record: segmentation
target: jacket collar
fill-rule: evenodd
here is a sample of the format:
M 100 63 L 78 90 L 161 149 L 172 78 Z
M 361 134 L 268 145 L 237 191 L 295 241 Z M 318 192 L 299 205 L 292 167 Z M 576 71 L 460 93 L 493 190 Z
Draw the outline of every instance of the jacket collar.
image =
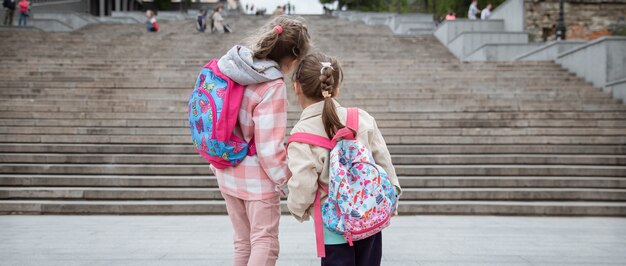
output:
M 310 118 L 321 115 L 324 107 L 324 102 L 323 100 L 321 101 L 313 104 L 305 108 L 302 112 L 300 119 L 301 120 L 309 119 Z M 336 109 L 340 108 L 342 106 L 334 99 L 332 99 Z

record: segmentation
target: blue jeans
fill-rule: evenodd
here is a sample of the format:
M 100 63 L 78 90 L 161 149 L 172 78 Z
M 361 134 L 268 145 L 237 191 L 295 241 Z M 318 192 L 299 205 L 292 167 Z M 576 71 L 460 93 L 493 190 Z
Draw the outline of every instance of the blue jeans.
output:
M 20 13 L 18 24 L 20 26 L 26 26 L 27 24 L 27 18 L 29 17 L 24 14 L 26 13 Z

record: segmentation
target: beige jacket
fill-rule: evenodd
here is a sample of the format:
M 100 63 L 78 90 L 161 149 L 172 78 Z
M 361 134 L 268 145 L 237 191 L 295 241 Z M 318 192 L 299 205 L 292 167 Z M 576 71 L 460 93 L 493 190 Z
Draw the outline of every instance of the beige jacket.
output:
M 313 205 L 318 185 L 318 178 L 321 184 L 327 185 L 329 181 L 328 173 L 330 168 L 328 164 L 329 152 L 326 148 L 294 142 L 288 146 L 288 165 L 293 177 L 288 181 L 289 193 L 287 201 L 288 210 L 301 222 L 309 219 L 313 212 Z M 377 127 L 375 119 L 366 112 L 359 109 L 359 127 L 357 139 L 368 146 L 372 152 L 375 162 L 387 172 L 390 180 L 400 193 L 401 191 L 397 176 L 388 150 L 382 135 Z M 314 104 L 304 109 L 299 120 L 290 133 L 304 132 L 326 137 L 321 117 L 324 101 Z M 346 124 L 347 109 L 342 107 L 335 101 L 337 113 L 344 126 Z M 322 191 L 322 203 L 325 199 L 327 194 Z

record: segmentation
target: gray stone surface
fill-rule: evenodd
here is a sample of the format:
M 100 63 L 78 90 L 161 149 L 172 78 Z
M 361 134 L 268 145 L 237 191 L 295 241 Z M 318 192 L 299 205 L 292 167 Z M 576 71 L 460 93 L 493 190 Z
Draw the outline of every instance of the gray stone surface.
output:
M 516 43 L 504 44 L 498 43 L 494 44 L 486 44 L 479 48 L 474 52 L 464 59 L 464 61 L 511 61 L 517 56 L 527 51 L 534 49 L 543 45 L 544 44 L 538 43 Z
M 434 33 L 435 37 L 443 44 L 447 46 L 448 43 L 461 33 L 471 31 L 494 32 L 500 32 L 505 31 L 504 26 L 504 20 L 478 20 L 458 19 L 451 21 L 445 21 L 438 27 Z
M 589 217 L 583 218 L 557 218 L 442 216 L 405 216 L 393 218 L 391 226 L 383 232 L 383 265 L 624 265 L 626 261 L 626 219 Z M 227 216 L 0 216 L 0 265 L 230 265 L 232 254 L 231 238 L 233 233 Z M 300 224 L 288 216 L 283 216 L 280 230 L 281 252 L 278 265 L 319 265 L 319 260 L 315 256 L 314 236 L 311 223 Z
M 626 37 L 610 36 L 612 37 L 604 37 L 577 48 L 571 50 L 561 54 L 557 57 L 556 62 L 565 68 L 588 81 L 601 88 L 606 92 L 610 92 L 611 87 L 606 85 L 615 83 L 626 78 Z M 614 97 L 623 100 L 618 92 Z
M 470 55 L 482 46 L 486 44 L 520 44 L 528 42 L 528 34 L 521 32 L 489 32 L 470 31 L 466 32 L 463 32 L 449 42 L 448 48 L 458 59 L 465 60 Z
M 549 42 L 538 48 L 521 55 L 513 60 L 532 61 L 551 61 L 556 60 L 557 56 L 562 53 L 567 51 L 573 49 L 585 44 L 587 42 L 581 41 L 552 41 L 554 42 Z
M 509 0 L 502 4 L 495 9 L 489 18 L 490 19 L 504 20 L 505 27 L 505 31 L 522 32 L 525 30 L 524 0 Z

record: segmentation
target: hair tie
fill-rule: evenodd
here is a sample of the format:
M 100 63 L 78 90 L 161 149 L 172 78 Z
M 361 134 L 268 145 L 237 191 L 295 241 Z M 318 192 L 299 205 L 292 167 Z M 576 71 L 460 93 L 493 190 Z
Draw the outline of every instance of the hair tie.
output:
M 330 62 L 321 62 L 322 66 L 322 68 L 320 69 L 320 73 L 321 75 L 325 74 L 323 73 L 324 69 L 329 68 L 334 71 L 335 70 L 332 66 L 332 63 Z
M 322 94 L 325 99 L 327 98 L 331 98 L 332 96 L 332 94 L 328 91 L 323 90 L 322 93 Z
M 282 35 L 283 29 L 281 26 L 277 25 L 276 27 L 275 25 L 273 29 L 277 30 L 279 36 L 281 33 Z

